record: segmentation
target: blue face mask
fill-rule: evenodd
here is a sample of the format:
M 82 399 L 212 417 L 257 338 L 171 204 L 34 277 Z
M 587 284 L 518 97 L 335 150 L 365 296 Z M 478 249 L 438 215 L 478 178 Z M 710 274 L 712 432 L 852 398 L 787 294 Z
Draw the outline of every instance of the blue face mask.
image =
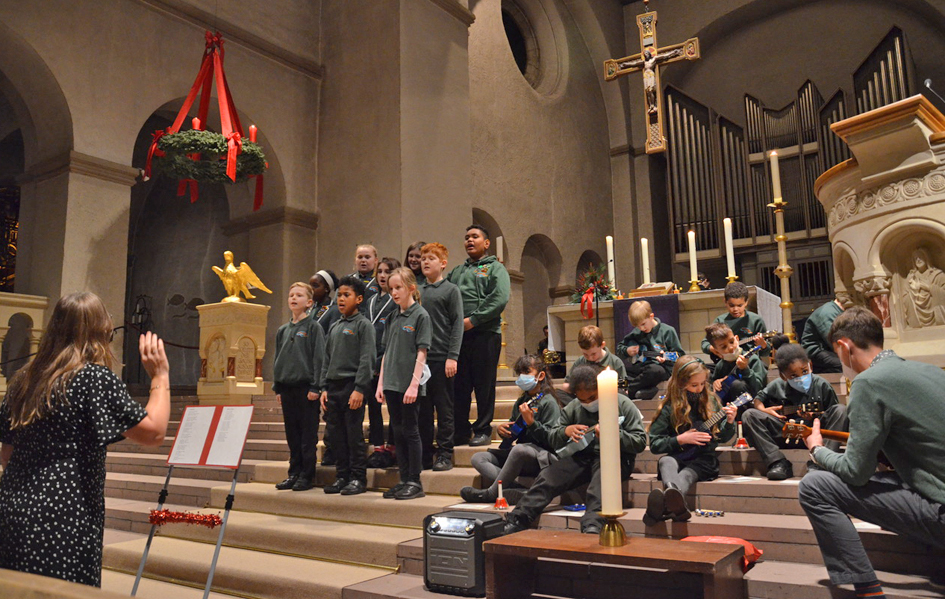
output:
M 538 382 L 535 376 L 528 374 L 522 374 L 515 380 L 516 384 L 522 391 L 527 392 L 531 390 L 536 386 Z
M 801 393 L 807 394 L 812 384 L 812 374 L 810 373 L 791 379 L 787 381 L 790 386 Z

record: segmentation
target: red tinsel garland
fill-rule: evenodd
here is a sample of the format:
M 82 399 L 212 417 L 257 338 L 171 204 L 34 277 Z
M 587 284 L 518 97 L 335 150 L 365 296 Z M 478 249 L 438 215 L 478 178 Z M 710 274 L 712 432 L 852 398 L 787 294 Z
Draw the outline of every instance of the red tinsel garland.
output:
M 152 525 L 162 526 L 167 523 L 180 523 L 195 524 L 205 526 L 211 529 L 222 524 L 222 520 L 220 516 L 213 514 L 203 514 L 188 512 L 175 512 L 167 510 L 151 510 L 149 520 Z

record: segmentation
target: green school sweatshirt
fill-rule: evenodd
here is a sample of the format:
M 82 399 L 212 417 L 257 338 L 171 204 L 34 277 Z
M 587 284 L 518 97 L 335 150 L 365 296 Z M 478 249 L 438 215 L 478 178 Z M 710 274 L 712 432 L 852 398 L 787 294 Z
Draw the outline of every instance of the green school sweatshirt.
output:
M 486 256 L 478 260 L 469 259 L 452 269 L 447 278 L 451 282 L 458 286 L 462 297 L 464 318 L 469 318 L 476 330 L 501 333 L 501 315 L 509 301 L 510 293 L 510 280 L 508 272 L 495 256 Z

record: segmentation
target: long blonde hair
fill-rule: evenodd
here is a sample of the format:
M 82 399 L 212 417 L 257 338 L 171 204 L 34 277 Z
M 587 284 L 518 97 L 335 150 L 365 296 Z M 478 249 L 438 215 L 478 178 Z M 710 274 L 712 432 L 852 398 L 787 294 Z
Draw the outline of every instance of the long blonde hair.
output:
M 12 429 L 24 427 L 49 415 L 62 403 L 66 402 L 66 391 L 72 379 L 82 367 L 90 363 L 111 367 L 115 359 L 109 344 L 113 326 L 111 319 L 101 299 L 95 294 L 88 292 L 80 292 L 63 296 L 56 305 L 46 330 L 41 339 L 35 359 L 16 373 L 10 382 L 5 400 L 10 411 Z
M 693 356 L 682 356 L 676 361 L 672 375 L 668 382 L 666 394 L 658 406 L 657 415 L 661 412 L 668 402 L 671 407 L 671 424 L 677 433 L 688 427 L 692 427 L 691 410 L 685 389 L 692 377 L 701 372 L 709 373 L 708 369 L 702 361 Z M 706 420 L 711 416 L 710 409 L 710 399 L 708 379 L 699 398 L 699 409 L 701 420 Z M 712 432 L 717 433 L 717 425 Z
M 415 301 L 419 303 L 420 301 L 420 294 L 418 289 L 416 276 L 410 268 L 405 266 L 401 266 L 394 269 L 388 276 L 388 287 L 390 287 L 389 281 L 393 276 L 399 276 L 404 286 L 408 289 L 412 288 L 414 290 L 411 293 Z

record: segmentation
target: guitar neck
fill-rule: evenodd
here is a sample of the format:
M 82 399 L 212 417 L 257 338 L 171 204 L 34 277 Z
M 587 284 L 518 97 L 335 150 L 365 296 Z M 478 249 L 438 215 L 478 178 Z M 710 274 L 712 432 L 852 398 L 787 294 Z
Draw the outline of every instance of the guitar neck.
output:
M 823 429 L 820 431 L 823 438 L 826 439 L 840 442 L 844 442 L 848 441 L 849 437 L 849 433 L 845 432 L 838 431 L 826 430 Z

